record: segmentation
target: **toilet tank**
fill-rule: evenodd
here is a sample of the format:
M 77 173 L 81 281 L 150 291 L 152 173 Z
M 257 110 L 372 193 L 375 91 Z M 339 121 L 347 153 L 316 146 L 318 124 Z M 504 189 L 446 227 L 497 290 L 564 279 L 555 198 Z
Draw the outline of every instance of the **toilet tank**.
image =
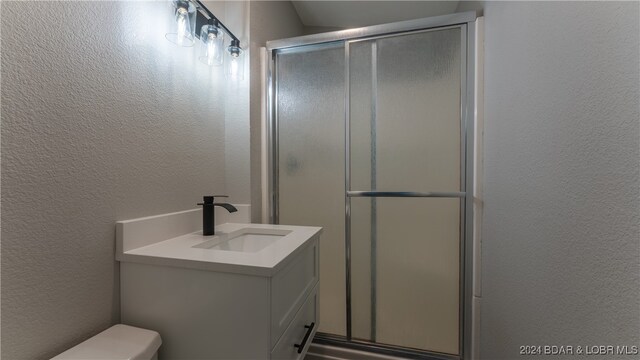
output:
M 123 360 L 151 360 L 157 358 L 157 352 L 162 342 L 160 336 L 157 332 L 121 324 L 113 326 L 70 349 L 52 358 L 52 360 L 69 360 L 73 359 L 80 360 L 104 359 Z

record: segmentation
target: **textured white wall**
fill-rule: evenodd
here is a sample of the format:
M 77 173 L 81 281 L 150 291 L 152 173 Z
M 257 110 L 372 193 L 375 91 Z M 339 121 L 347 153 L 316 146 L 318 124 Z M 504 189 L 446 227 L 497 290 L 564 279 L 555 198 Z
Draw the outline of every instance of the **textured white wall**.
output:
M 48 358 L 109 326 L 119 320 L 118 268 L 114 258 L 114 221 L 193 208 L 203 194 L 225 192 L 225 87 L 220 68 L 211 70 L 198 62 L 192 49 L 178 49 L 164 39 L 167 2 L 2 2 L 1 20 L 2 48 L 2 215 L 2 359 Z
M 244 80 L 226 81 L 225 142 L 225 158 L 226 192 L 230 196 L 228 200 L 234 203 L 251 204 L 250 183 L 250 130 L 249 107 L 249 87 L 250 81 L 249 64 L 251 55 L 249 41 L 249 1 L 230 1 L 225 3 L 225 17 L 221 18 L 240 40 L 245 56 L 244 64 L 245 70 Z
M 520 345 L 640 345 L 640 148 L 639 3 L 583 2 L 487 2 L 484 7 L 485 25 L 485 66 L 484 215 L 482 249 L 482 267 L 481 359 L 516 359 Z M 554 359 L 574 359 L 578 356 L 554 356 Z M 615 356 L 596 357 L 611 359 Z

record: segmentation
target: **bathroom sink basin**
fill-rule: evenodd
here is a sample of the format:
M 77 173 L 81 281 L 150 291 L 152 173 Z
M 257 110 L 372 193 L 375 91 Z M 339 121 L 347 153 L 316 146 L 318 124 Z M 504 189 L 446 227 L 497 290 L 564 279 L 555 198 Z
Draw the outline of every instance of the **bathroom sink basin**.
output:
M 216 235 L 210 240 L 191 247 L 196 248 L 240 252 L 251 253 L 258 252 L 271 245 L 281 240 L 285 236 L 292 232 L 287 230 L 255 228 L 244 228 L 227 234 L 222 234 Z
M 229 223 L 217 224 L 215 228 L 216 233 L 212 236 L 204 236 L 202 229 L 202 209 L 194 209 L 179 212 L 117 222 L 116 230 L 116 259 L 121 262 L 128 262 L 161 266 L 169 266 L 248 275 L 271 276 L 287 265 L 289 260 L 294 258 L 309 244 L 317 240 L 322 229 L 318 227 L 285 225 L 238 223 Z

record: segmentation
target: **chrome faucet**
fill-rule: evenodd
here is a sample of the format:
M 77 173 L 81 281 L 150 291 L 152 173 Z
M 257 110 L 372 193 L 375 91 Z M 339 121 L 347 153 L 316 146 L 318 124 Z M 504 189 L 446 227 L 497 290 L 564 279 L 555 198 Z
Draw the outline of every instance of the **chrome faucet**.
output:
M 215 235 L 215 218 L 214 207 L 219 206 L 224 208 L 230 213 L 236 212 L 237 208 L 232 205 L 228 203 L 214 203 L 214 197 L 229 197 L 225 195 L 216 195 L 212 196 L 203 196 L 203 203 L 198 203 L 197 205 L 203 205 L 203 235 L 206 236 Z

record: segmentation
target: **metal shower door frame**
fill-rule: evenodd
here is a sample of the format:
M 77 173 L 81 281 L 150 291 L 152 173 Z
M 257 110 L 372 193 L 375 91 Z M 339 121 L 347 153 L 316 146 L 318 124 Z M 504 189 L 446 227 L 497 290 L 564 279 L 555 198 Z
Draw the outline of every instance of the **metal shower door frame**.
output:
M 419 359 L 466 359 L 472 354 L 472 347 L 473 255 L 473 178 L 475 102 L 475 50 L 476 29 L 475 24 L 477 17 L 475 12 L 461 13 L 332 32 L 317 34 L 267 42 L 267 50 L 270 57 L 266 76 L 268 149 L 268 178 L 270 219 L 271 223 L 279 223 L 279 170 L 278 166 L 279 152 L 278 143 L 277 92 L 278 86 L 276 54 L 291 51 L 306 51 L 344 45 L 345 65 L 345 240 L 347 337 L 319 333 L 315 340 L 321 343 Z M 460 108 L 461 134 L 461 192 L 437 193 L 351 191 L 350 174 L 350 123 L 349 44 L 353 42 L 425 31 L 440 30 L 459 26 L 461 30 L 461 79 Z M 460 198 L 460 250 L 459 355 L 448 354 L 397 347 L 351 339 L 351 285 L 350 198 L 363 197 L 437 197 Z

